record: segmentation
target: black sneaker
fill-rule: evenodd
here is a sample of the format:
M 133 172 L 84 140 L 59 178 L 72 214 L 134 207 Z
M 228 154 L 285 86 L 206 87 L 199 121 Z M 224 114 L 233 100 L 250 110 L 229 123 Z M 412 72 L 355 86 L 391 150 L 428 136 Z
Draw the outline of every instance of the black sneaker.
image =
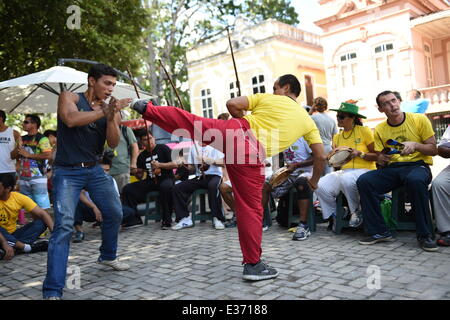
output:
M 0 259 L 1 261 L 4 257 L 6 253 L 4 250 L 0 248 Z
M 31 247 L 31 253 L 42 252 L 46 252 L 48 249 L 48 244 L 49 244 L 48 240 L 43 240 L 45 241 L 41 241 L 35 242 L 30 245 Z
M 308 226 L 302 223 L 300 223 L 295 232 L 292 239 L 293 240 L 299 241 L 306 240 L 311 234 L 310 230 Z
M 161 226 L 161 229 L 164 230 L 170 230 L 171 228 L 171 222 L 163 222 Z
M 428 236 L 420 236 L 418 237 L 418 241 L 420 246 L 424 251 L 433 252 L 437 251 L 438 249 L 436 242 L 434 241 L 430 235 L 426 235 Z
M 375 244 L 379 242 L 386 242 L 395 241 L 395 239 L 393 239 L 391 233 L 388 231 L 381 235 L 380 234 L 376 234 L 367 238 L 363 239 L 359 241 L 359 244 L 364 245 L 371 245 Z
M 84 240 L 85 236 L 84 232 L 78 231 L 77 231 L 74 238 L 73 243 L 80 243 Z
M 254 265 L 254 266 L 248 263 L 244 265 L 243 275 L 243 279 L 246 280 L 253 281 L 268 280 L 266 279 L 276 278 L 279 274 L 279 273 L 276 269 L 271 267 L 264 263 L 264 262 L 261 261 Z
M 142 220 L 139 216 L 139 218 L 132 222 L 124 224 L 122 226 L 123 229 L 130 229 L 142 226 L 143 224 Z
M 445 233 L 441 235 L 441 236 L 437 241 L 437 245 L 442 246 L 450 246 L 450 233 Z
M 96 221 L 96 222 L 92 224 L 92 228 L 101 227 L 102 225 L 102 223 L 98 221 Z

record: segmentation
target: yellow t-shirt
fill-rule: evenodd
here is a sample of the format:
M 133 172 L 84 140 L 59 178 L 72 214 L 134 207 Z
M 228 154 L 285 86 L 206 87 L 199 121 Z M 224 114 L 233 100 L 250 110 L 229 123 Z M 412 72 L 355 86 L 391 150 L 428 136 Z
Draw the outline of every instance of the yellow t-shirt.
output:
M 258 140 L 265 148 L 267 157 L 277 154 L 285 150 L 301 137 L 303 136 L 309 145 L 322 142 L 319 131 L 314 122 L 307 112 L 296 102 L 287 96 L 268 94 L 257 94 L 248 96 L 249 105 L 248 111 L 252 112 L 244 117 L 249 123 L 252 131 Z
M 17 225 L 18 214 L 20 209 L 24 209 L 28 212 L 32 211 L 37 205 L 33 200 L 26 196 L 20 193 L 16 192 L 11 192 L 9 198 L 5 201 L 0 199 L 0 227 L 6 229 L 10 234 L 16 231 Z
M 367 153 L 369 152 L 368 147 L 371 143 L 374 143 L 374 137 L 371 129 L 367 127 L 356 125 L 353 129 L 353 131 L 346 132 L 342 131 L 338 133 L 333 136 L 333 145 L 337 147 L 345 146 Z M 375 161 L 368 161 L 359 157 L 356 157 L 342 167 L 342 169 L 367 169 L 372 170 L 376 169 Z
M 392 139 L 402 143 L 402 142 L 411 141 L 421 143 L 435 135 L 431 123 L 427 117 L 423 114 L 411 113 L 405 112 L 405 120 L 400 125 L 392 126 L 385 121 L 376 126 L 374 135 L 375 141 L 375 151 L 381 151 L 386 147 L 393 147 L 386 144 L 387 140 Z M 427 156 L 419 152 L 415 152 L 409 155 L 402 155 L 396 154 L 392 156 L 390 163 L 397 162 L 414 162 L 422 160 L 426 163 L 432 165 L 433 161 L 431 156 Z

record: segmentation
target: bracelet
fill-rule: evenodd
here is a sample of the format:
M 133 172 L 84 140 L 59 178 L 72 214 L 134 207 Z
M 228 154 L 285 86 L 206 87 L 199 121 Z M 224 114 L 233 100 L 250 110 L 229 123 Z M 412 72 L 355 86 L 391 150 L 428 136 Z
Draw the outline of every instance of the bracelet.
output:
M 362 159 L 364 159 L 366 155 L 364 152 L 360 152 L 362 153 L 358 156 Z

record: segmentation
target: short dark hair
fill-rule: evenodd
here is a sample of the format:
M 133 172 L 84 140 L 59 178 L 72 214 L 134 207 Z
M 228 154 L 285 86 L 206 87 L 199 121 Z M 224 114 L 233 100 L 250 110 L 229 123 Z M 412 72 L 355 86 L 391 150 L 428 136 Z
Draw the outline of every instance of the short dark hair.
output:
M 111 152 L 105 151 L 100 162 L 102 164 L 112 166 L 112 159 L 114 156 L 114 152 L 110 151 Z
M 327 110 L 328 104 L 326 99 L 322 97 L 318 96 L 320 97 L 316 97 L 313 101 L 313 106 L 320 112 L 325 112 L 323 111 Z
M 6 188 L 11 188 L 13 189 L 15 185 L 16 180 L 15 179 L 14 175 L 8 173 L 6 174 L 0 174 L 0 183 L 2 183 L 3 187 Z
M 36 124 L 38 129 L 40 128 L 41 122 L 40 117 L 38 115 L 34 114 L 26 114 L 24 119 L 29 118 L 33 121 L 32 122 Z
M 43 133 L 46 138 L 47 136 L 47 138 L 51 135 L 55 137 L 57 137 L 57 131 L 53 130 L 49 130 L 51 129 L 47 130 Z
M 381 108 L 380 103 L 379 101 L 380 97 L 390 94 L 393 94 L 398 100 L 398 98 L 393 91 L 387 90 L 386 90 L 382 92 L 377 95 L 376 100 L 376 102 L 379 108 L 380 106 Z
M 392 92 L 401 103 L 402 101 L 402 99 L 400 93 L 398 91 L 394 91 Z
M 3 120 L 3 122 L 6 122 L 6 115 L 5 111 L 1 110 L 0 111 L 0 118 L 4 119 Z
M 218 117 L 217 119 L 224 120 L 228 120 L 230 116 L 230 114 L 228 113 L 221 113 Z
M 116 70 L 109 66 L 101 63 L 100 63 L 93 65 L 89 70 L 88 74 L 88 78 L 93 77 L 96 81 L 100 78 L 105 75 L 109 75 L 114 77 L 117 78 L 118 76 Z
M 290 92 L 294 94 L 297 98 L 299 96 L 301 91 L 301 87 L 300 83 L 296 77 L 294 75 L 290 74 L 287 74 L 282 76 L 278 79 L 278 83 L 280 87 L 280 88 L 285 86 L 285 85 L 289 84 L 290 88 Z

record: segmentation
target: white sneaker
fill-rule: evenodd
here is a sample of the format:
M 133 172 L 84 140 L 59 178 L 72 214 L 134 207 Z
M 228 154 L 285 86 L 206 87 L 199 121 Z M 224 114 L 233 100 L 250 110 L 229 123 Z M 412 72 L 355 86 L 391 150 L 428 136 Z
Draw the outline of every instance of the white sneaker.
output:
M 356 213 L 352 213 L 351 216 L 349 223 L 349 226 L 355 228 L 360 227 L 363 221 L 361 212 L 354 212 Z
M 193 223 L 191 218 L 190 217 L 186 217 L 182 219 L 177 223 L 177 224 L 172 227 L 172 230 L 180 230 L 180 229 L 193 227 Z
M 225 229 L 225 228 L 224 224 L 220 220 L 215 217 L 213 219 L 214 228 L 217 230 L 221 230 Z
M 129 269 L 130 267 L 128 264 L 121 262 L 116 258 L 116 259 L 111 261 L 105 260 L 101 260 L 103 261 L 98 260 L 97 263 L 103 265 L 108 266 L 115 270 L 120 271 L 124 271 Z

